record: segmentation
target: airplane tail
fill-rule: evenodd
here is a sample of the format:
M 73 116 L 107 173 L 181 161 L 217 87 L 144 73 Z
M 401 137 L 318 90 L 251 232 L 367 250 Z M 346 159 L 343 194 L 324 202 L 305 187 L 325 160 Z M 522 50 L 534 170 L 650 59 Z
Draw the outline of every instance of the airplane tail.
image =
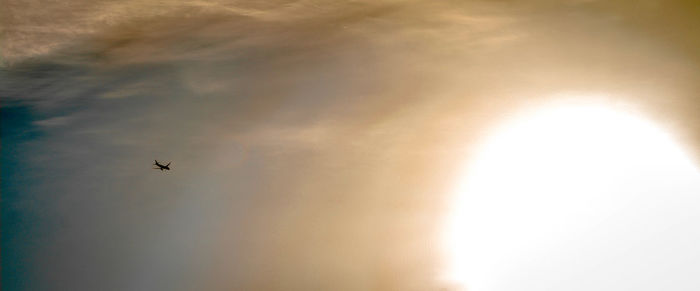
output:
M 153 160 L 155 161 L 154 165 L 157 165 L 158 164 L 157 160 Z

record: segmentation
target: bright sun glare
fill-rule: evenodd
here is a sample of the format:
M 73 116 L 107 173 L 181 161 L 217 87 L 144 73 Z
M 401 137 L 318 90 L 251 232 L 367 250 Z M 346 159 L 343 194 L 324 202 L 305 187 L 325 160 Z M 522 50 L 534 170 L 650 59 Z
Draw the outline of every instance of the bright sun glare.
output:
M 699 178 L 698 171 L 666 131 L 630 111 L 599 104 L 569 102 L 546 106 L 519 114 L 493 130 L 484 140 L 461 174 L 446 231 L 446 247 L 450 261 L 448 278 L 471 291 L 518 290 L 609 290 L 638 286 L 626 284 L 621 276 L 643 276 L 648 273 L 658 275 L 653 266 L 678 267 L 685 266 L 681 254 L 670 253 L 659 255 L 645 245 L 638 248 L 627 246 L 650 241 L 663 247 L 664 239 L 700 241 L 700 233 L 695 231 L 692 238 L 675 238 L 684 235 L 683 227 L 694 227 L 684 221 L 698 222 L 696 215 L 691 221 L 689 216 L 698 211 Z M 640 285 L 644 291 L 654 285 L 639 278 L 633 280 L 647 282 Z M 618 277 L 610 275 L 607 266 L 614 269 Z

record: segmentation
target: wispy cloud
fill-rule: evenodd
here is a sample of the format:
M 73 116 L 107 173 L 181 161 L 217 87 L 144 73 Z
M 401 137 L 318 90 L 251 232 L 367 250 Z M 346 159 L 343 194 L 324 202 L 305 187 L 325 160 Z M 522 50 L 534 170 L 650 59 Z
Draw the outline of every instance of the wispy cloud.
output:
M 549 2 L 431 1 L 85 1 L 38 2 L 9 0 L 0 19 L 3 31 L 0 91 L 4 104 L 28 106 L 41 137 L 32 140 L 28 159 L 36 185 L 21 189 L 50 227 L 32 261 L 38 284 L 66 290 L 429 290 L 443 287 L 435 274 L 441 264 L 433 233 L 438 227 L 452 173 L 482 129 L 517 106 L 562 90 L 609 91 L 688 132 L 698 132 L 696 122 L 698 62 L 680 47 L 697 47 L 695 40 L 667 39 L 649 28 L 635 25 L 636 14 L 619 5 L 596 1 Z M 680 27 L 698 20 L 681 17 L 646 20 L 664 27 Z M 149 168 L 153 159 L 173 161 L 173 171 L 164 175 Z M 659 4 L 663 8 L 684 16 L 675 5 Z

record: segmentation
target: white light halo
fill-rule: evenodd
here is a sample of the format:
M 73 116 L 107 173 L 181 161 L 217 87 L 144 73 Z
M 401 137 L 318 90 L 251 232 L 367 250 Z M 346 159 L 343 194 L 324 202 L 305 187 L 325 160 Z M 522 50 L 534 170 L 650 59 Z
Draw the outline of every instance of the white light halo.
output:
M 497 286 L 516 268 L 526 266 L 540 254 L 556 252 L 560 246 L 576 242 L 587 232 L 593 231 L 608 219 L 626 210 L 626 201 L 641 193 L 675 185 L 697 189 L 697 183 L 687 182 L 700 177 L 697 170 L 668 133 L 627 108 L 619 108 L 603 102 L 568 100 L 528 110 L 511 118 L 490 132 L 462 172 L 454 194 L 453 208 L 446 223 L 445 246 L 450 263 L 447 279 L 461 284 L 472 291 L 501 290 Z M 653 190 L 630 187 L 630 183 L 642 179 Z M 658 169 L 665 169 L 661 178 Z

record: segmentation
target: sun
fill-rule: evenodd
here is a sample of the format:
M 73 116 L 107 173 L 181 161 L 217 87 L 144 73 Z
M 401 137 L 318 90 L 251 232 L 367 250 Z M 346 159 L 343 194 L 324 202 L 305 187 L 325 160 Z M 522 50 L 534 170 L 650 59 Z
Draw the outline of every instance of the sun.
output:
M 580 286 L 608 290 L 633 287 L 622 283 L 606 283 L 606 262 L 610 256 L 622 256 L 614 263 L 631 273 L 641 267 L 627 266 L 626 260 L 638 260 L 640 255 L 619 255 L 625 252 L 624 244 L 661 234 L 667 224 L 686 225 L 687 216 L 700 209 L 700 174 L 667 131 L 629 110 L 601 103 L 581 102 L 562 102 L 524 111 L 494 128 L 478 147 L 475 155 L 469 159 L 459 178 L 445 232 L 445 248 L 450 262 L 447 274 L 448 279 L 471 291 L 516 290 L 578 290 Z M 672 254 L 649 263 L 673 263 L 680 259 Z M 641 257 L 654 255 L 640 250 Z M 698 236 L 692 238 L 700 242 L 700 232 L 693 230 Z

